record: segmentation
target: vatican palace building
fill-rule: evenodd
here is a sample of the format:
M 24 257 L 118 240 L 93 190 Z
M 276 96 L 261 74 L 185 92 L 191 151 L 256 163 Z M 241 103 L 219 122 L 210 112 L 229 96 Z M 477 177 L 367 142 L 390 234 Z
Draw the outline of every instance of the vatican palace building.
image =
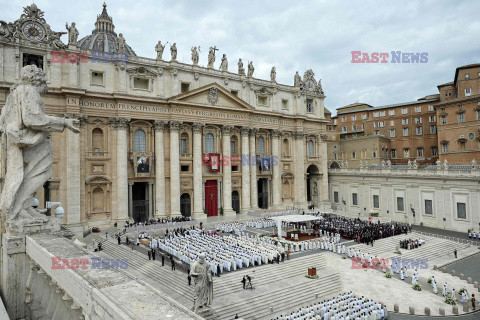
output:
M 324 110 L 324 93 L 312 70 L 303 70 L 303 77 L 292 75 L 294 86 L 277 83 L 273 69 L 269 80 L 255 79 L 253 63 L 243 69 L 243 62 L 232 63 L 229 71 L 223 60 L 220 69 L 212 63 L 210 54 L 208 67 L 202 67 L 192 53 L 192 64 L 176 61 L 176 46 L 170 50 L 159 44 L 156 58 L 139 57 L 116 29 L 106 6 L 93 22 L 95 28 L 90 35 L 82 35 L 66 44 L 59 40 L 59 32 L 52 31 L 40 9 L 31 4 L 17 21 L 1 27 L 0 42 L 0 105 L 4 105 L 12 84 L 19 79 L 21 67 L 32 63 L 42 68 L 47 76 L 49 91 L 44 97 L 47 113 L 77 119 L 82 130 L 79 134 L 68 131 L 51 134 L 55 157 L 52 178 L 36 195 L 42 209 L 47 201 L 60 201 L 65 211 L 64 224 L 71 227 L 110 225 L 115 222 L 134 221 L 181 216 L 201 217 L 242 214 L 259 209 L 305 208 L 310 205 L 321 207 L 329 199 L 326 132 L 327 121 Z M 215 60 L 216 47 L 210 49 Z M 217 66 L 222 54 L 217 53 Z M 207 60 L 205 53 L 199 60 Z

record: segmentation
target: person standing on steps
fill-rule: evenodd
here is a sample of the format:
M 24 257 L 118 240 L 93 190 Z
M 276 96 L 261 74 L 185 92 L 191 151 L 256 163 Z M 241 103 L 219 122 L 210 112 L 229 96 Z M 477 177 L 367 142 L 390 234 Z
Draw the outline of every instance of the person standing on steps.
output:
M 118 245 L 122 244 L 121 243 L 121 239 L 120 235 L 117 235 Z
M 156 253 L 154 249 L 152 249 L 152 259 L 155 260 L 155 255 Z
M 456 259 L 457 257 L 457 250 L 455 247 L 454 251 L 454 255 Z
M 170 256 L 171 264 L 172 271 L 175 271 L 175 262 L 173 256 Z
M 245 289 L 246 285 L 246 277 L 244 276 L 241 282 L 242 282 L 243 286 L 243 289 Z
M 161 256 L 162 266 L 164 266 L 165 257 L 162 253 Z
M 190 272 L 188 272 L 187 276 L 188 282 L 189 287 L 191 284 L 191 277 Z
M 151 251 L 149 251 L 147 252 L 148 256 L 148 259 L 151 260 Z

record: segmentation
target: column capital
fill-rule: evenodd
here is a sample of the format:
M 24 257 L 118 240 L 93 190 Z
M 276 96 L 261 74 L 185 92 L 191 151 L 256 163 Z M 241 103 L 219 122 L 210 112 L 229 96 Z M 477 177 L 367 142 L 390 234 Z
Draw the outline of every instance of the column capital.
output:
M 110 118 L 109 117 L 109 121 L 112 126 L 113 129 L 127 129 L 130 121 L 130 118 L 114 117 Z
M 230 125 L 223 125 L 222 129 L 222 133 L 225 135 L 230 135 L 232 132 L 234 127 Z
M 272 134 L 271 132 L 272 138 L 280 138 L 282 134 L 282 131 L 280 130 L 272 130 Z
M 304 132 L 300 131 L 294 131 L 293 130 L 292 135 L 294 138 L 295 139 L 303 139 L 305 135 Z
M 79 126 L 80 128 L 84 127 L 85 124 L 87 120 L 87 116 L 83 114 L 75 113 L 64 113 L 64 117 L 68 119 L 75 119 L 79 121 Z
M 150 185 L 153 185 L 153 182 L 151 181 L 146 182 Z
M 183 123 L 179 121 L 170 121 L 169 124 L 170 131 L 178 131 L 180 129 L 180 125 Z
M 257 128 L 251 128 L 250 131 L 250 135 L 253 136 L 254 136 L 258 133 L 259 129 Z
M 192 124 L 193 132 L 196 133 L 200 133 L 202 132 L 204 127 L 205 127 L 205 124 L 204 123 L 200 123 L 196 122 Z
M 248 136 L 251 128 L 247 126 L 243 126 L 242 128 L 241 126 L 241 135 L 244 136 Z
M 134 182 L 128 182 L 128 186 L 131 187 L 134 185 Z
M 154 130 L 157 131 L 164 131 L 166 126 L 167 126 L 168 122 L 163 120 L 155 120 L 153 124 Z

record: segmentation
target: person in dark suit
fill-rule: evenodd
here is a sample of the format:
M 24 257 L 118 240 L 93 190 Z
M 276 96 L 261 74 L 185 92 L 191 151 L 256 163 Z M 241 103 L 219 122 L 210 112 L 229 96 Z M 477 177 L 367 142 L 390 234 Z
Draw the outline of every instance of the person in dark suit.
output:
M 149 251 L 147 252 L 148 256 L 148 259 L 151 260 L 151 251 Z
M 246 277 L 244 276 L 241 282 L 242 282 L 243 286 L 243 289 L 245 289 L 247 280 L 246 281 Z
M 121 239 L 120 235 L 117 235 L 118 245 L 122 244 L 121 243 Z
M 162 266 L 164 266 L 165 256 L 162 254 L 161 256 Z
M 129 243 L 129 239 L 127 235 L 126 237 L 126 242 L 127 246 L 128 246 L 130 242 Z
M 188 282 L 189 287 L 191 284 L 191 277 L 189 271 L 187 276 Z
M 172 256 L 170 257 L 171 261 L 171 265 L 172 271 L 175 271 L 175 262 Z
M 155 255 L 156 253 L 154 249 L 152 249 L 152 259 L 155 260 Z

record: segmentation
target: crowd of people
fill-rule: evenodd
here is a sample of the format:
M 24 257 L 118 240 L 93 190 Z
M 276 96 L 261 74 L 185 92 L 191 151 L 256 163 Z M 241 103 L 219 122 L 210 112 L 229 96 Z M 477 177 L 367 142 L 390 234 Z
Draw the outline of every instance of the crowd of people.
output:
M 190 217 L 178 216 L 180 217 L 173 217 L 163 218 L 151 219 L 144 221 L 136 221 L 138 222 L 132 221 L 126 221 L 124 227 L 125 229 L 129 227 L 134 227 L 152 225 L 160 224 L 164 224 L 174 222 L 181 222 L 192 221 L 192 218 Z
M 404 239 L 406 240 L 401 240 L 399 244 L 400 244 L 400 248 L 404 249 L 409 250 L 417 248 L 423 244 L 424 242 L 423 240 L 415 239 L 417 240 L 408 239 Z
M 152 247 L 158 246 L 159 249 L 175 257 L 183 262 L 187 265 L 193 264 L 202 252 L 206 253 L 206 260 L 209 264 L 213 275 L 219 275 L 226 271 L 232 271 L 241 268 L 270 263 L 281 260 L 285 255 L 284 249 L 267 240 L 240 234 L 239 236 L 227 235 L 222 236 L 214 234 L 210 234 L 200 229 L 190 230 L 183 233 L 171 233 L 163 239 L 151 239 Z
M 246 225 L 249 227 L 260 229 L 268 228 L 270 227 L 274 227 L 276 224 L 274 220 L 263 218 L 265 219 L 250 220 L 246 221 Z
M 380 303 L 369 300 L 364 297 L 358 298 L 351 292 L 345 293 L 329 300 L 303 307 L 289 314 L 281 315 L 273 320 L 323 320 L 338 319 L 351 320 L 355 319 L 376 320 L 385 319 L 388 317 L 387 308 Z
M 339 233 L 341 237 L 352 240 L 352 239 L 360 243 L 370 244 L 373 246 L 374 241 L 383 238 L 389 237 L 400 234 L 408 234 L 409 228 L 406 224 L 392 223 L 380 223 L 380 221 L 375 223 L 371 221 L 363 221 L 360 219 L 351 219 L 331 216 L 327 214 L 316 213 L 312 215 L 322 216 L 323 219 L 316 221 L 314 228 L 316 230 L 321 230 L 330 232 Z

